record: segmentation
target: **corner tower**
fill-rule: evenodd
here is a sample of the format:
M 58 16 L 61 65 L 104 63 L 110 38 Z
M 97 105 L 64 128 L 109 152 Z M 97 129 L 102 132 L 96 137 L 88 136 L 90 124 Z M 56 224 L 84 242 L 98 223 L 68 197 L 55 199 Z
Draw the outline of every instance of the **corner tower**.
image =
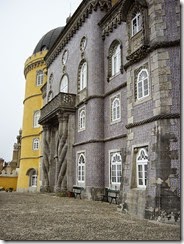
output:
M 47 81 L 47 68 L 44 59 L 45 55 L 52 46 L 61 32 L 64 27 L 59 27 L 52 30 L 45 34 L 40 40 L 36 46 L 32 55 L 26 60 L 24 68 L 24 73 L 26 81 L 25 90 L 25 98 L 23 102 L 24 106 L 23 117 L 22 134 L 21 149 L 20 166 L 17 187 L 17 191 L 22 192 L 30 191 L 32 192 L 39 191 L 41 183 L 40 166 L 41 158 L 42 156 L 41 145 L 42 127 L 38 123 L 40 115 L 40 110 L 43 105 L 43 101 L 42 96 L 41 89 Z

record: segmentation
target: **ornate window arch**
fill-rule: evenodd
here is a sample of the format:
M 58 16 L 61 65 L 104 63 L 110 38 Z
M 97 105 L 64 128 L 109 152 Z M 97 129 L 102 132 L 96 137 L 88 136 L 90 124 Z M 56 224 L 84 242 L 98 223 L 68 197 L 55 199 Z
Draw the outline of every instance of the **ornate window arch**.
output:
M 79 184 L 82 183 L 86 182 L 85 181 L 85 161 L 86 161 L 85 157 L 85 153 L 83 152 L 81 153 L 79 153 L 78 156 L 78 160 L 77 164 L 78 162 L 77 179 Z
M 79 131 L 85 130 L 86 124 L 86 112 L 85 107 L 82 107 L 79 111 L 78 115 L 78 119 Z
M 85 59 L 83 59 L 80 64 L 79 66 L 78 77 L 78 92 L 79 92 L 86 88 L 87 86 L 88 72 L 88 68 L 87 63 Z
M 137 176 L 137 185 L 138 187 L 142 187 L 145 188 L 147 184 L 147 171 L 148 157 L 147 150 L 146 152 L 145 148 L 140 148 L 137 154 L 136 160 Z
M 145 97 L 149 96 L 149 77 L 148 70 L 146 69 L 141 69 L 137 76 L 137 80 L 136 84 L 137 90 L 137 99 L 139 100 L 144 98 Z
M 33 126 L 34 128 L 38 128 L 40 126 L 38 122 L 40 117 L 40 110 L 38 110 L 34 112 L 33 119 Z
M 119 122 L 121 119 L 121 103 L 120 94 L 118 94 L 112 97 L 111 98 L 111 121 L 112 123 L 117 122 Z
M 39 86 L 43 84 L 43 77 L 44 75 L 43 70 L 38 70 L 36 74 L 36 86 Z
M 122 175 L 122 159 L 121 152 L 117 150 L 113 150 L 115 151 L 110 151 L 110 186 L 114 189 L 119 189 L 120 187 Z
M 33 141 L 33 150 L 39 150 L 39 138 L 34 138 Z
M 108 79 L 122 72 L 122 46 L 120 41 L 118 40 L 114 40 L 110 46 L 109 50 L 108 63 Z
M 60 92 L 67 93 L 68 93 L 69 87 L 68 88 L 69 84 L 69 80 L 67 75 L 66 74 L 64 75 L 63 76 L 60 83 Z

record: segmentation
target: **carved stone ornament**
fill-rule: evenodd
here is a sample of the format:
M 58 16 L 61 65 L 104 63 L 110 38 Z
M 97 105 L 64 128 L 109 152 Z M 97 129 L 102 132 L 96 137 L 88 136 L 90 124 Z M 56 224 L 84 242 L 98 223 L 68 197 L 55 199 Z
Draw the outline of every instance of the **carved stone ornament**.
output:
M 112 7 L 111 0 L 88 0 L 90 1 L 86 1 L 82 9 L 77 10 L 79 11 L 78 14 L 74 14 L 71 18 L 71 19 L 65 27 L 62 33 L 61 32 L 60 40 L 55 48 L 49 51 L 48 52 L 45 58 L 46 63 L 48 67 L 49 67 L 54 60 L 68 43 L 70 40 L 75 34 L 83 24 L 88 17 L 93 11 L 97 11 L 97 10 L 99 7 L 101 11 L 107 11 Z

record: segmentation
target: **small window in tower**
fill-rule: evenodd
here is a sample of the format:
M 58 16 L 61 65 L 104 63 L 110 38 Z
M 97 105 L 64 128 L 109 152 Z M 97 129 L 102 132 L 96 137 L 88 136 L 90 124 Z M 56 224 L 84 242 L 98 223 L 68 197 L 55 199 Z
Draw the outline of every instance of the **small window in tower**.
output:
M 43 72 L 44 71 L 41 70 L 37 71 L 36 78 L 36 85 L 39 86 L 43 84 Z

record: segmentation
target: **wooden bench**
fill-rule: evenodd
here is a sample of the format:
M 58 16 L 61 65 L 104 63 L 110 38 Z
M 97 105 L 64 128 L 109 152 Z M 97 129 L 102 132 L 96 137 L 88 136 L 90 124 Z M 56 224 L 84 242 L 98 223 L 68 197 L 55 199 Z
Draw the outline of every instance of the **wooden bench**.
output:
M 110 198 L 110 205 L 114 199 L 117 205 L 117 202 L 118 204 L 117 200 L 119 196 L 119 190 L 108 189 L 108 198 Z
M 101 202 L 102 201 L 109 202 L 111 204 L 113 200 L 116 202 L 117 205 L 117 200 L 119 196 L 119 190 L 115 190 L 107 188 L 105 188 L 104 193 L 102 196 Z M 109 200 L 110 198 L 110 202 Z
M 83 187 L 77 186 L 73 186 L 73 190 L 74 196 L 76 199 L 78 194 L 81 200 L 81 194 L 84 189 Z

